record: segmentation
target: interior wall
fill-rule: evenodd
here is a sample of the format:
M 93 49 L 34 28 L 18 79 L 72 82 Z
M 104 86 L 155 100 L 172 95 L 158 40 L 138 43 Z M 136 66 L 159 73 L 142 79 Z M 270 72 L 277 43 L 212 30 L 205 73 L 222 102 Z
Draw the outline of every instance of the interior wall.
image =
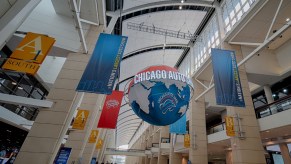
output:
M 277 58 L 274 52 L 269 50 L 264 50 L 258 54 L 260 54 L 259 56 L 255 55 L 245 64 L 246 68 L 246 71 L 249 73 L 259 74 L 270 75 L 280 75 L 280 74 L 282 71 L 282 69 L 278 62 Z M 241 46 L 243 57 L 245 57 L 251 53 L 255 48 L 253 47 Z
M 276 56 L 278 63 L 282 69 L 281 74 L 283 74 L 291 70 L 291 63 L 290 65 L 291 61 L 291 39 L 284 44 L 275 50 Z
M 52 37 L 56 38 L 56 43 L 53 45 L 67 50 L 78 52 L 79 49 L 81 45 L 79 36 L 74 24 L 74 21 L 72 17 L 64 16 L 56 13 L 53 7 L 51 0 L 42 0 L 39 4 L 31 13 L 28 17 L 23 23 L 17 31 L 32 32 L 46 34 Z M 83 27 L 85 34 L 86 34 L 89 28 L 88 24 L 83 26 Z

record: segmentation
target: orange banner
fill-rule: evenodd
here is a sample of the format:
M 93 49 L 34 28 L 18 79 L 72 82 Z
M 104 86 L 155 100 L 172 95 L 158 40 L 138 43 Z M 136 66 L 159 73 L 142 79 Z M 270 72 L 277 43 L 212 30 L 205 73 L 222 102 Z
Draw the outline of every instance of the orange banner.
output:
M 103 140 L 102 139 L 98 139 L 98 141 L 96 145 L 96 149 L 101 149 L 103 145 Z
M 88 143 L 96 143 L 99 131 L 98 133 L 98 130 L 91 130 L 91 133 L 88 140 Z
M 55 41 L 55 39 L 47 36 L 45 35 L 28 32 L 27 34 L 14 51 L 10 57 L 11 58 L 19 59 L 29 61 L 40 64 L 42 63 L 49 51 L 53 45 Z
M 190 134 L 185 134 L 184 137 L 184 147 L 186 148 L 190 148 Z
M 226 116 L 225 118 L 226 132 L 227 136 L 232 136 L 230 137 L 235 136 L 234 122 L 233 117 Z
M 78 110 L 77 116 L 75 117 L 72 127 L 74 129 L 84 130 L 84 128 L 86 124 L 87 118 L 88 120 L 89 111 L 87 110 Z
M 20 60 L 14 59 L 9 58 L 2 67 L 4 69 L 12 70 L 20 72 L 22 72 L 34 75 L 38 70 L 40 66 L 38 65 L 40 64 L 37 64 L 33 63 Z

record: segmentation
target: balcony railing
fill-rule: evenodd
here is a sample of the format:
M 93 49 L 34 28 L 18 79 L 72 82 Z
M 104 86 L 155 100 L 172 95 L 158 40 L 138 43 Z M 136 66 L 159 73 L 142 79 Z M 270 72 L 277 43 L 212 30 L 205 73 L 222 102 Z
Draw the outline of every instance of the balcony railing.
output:
M 256 109 L 255 108 L 257 118 L 261 118 L 269 116 L 283 111 L 287 110 L 291 108 L 291 95 L 289 95 L 272 103 L 262 106 Z
M 207 129 L 207 135 L 215 133 L 221 131 L 225 130 L 225 122 L 223 122 L 218 124 L 217 124 L 208 128 Z

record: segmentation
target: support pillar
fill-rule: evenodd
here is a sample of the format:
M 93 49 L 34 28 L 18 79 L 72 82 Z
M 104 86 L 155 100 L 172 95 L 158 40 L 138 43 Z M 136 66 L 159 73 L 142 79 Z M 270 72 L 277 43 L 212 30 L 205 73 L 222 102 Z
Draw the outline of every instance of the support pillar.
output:
M 280 143 L 279 145 L 281 152 L 281 154 L 283 158 L 285 164 L 291 164 L 291 160 L 289 151 L 288 147 L 286 143 Z
M 96 105 L 98 108 L 98 102 L 97 100 L 99 95 L 90 93 L 86 93 L 85 92 L 84 97 L 80 106 L 80 110 L 81 109 L 89 110 L 89 114 L 84 130 L 72 130 L 69 134 L 67 142 L 65 143 L 65 147 L 69 147 L 72 148 L 70 156 L 68 162 L 69 163 L 75 162 L 76 163 L 81 160 L 84 149 L 86 144 L 88 140 L 88 136 L 90 135 L 92 127 L 89 125 L 91 125 L 90 122 L 95 119 L 98 113 L 98 110 L 96 110 Z
M 91 125 L 88 132 L 86 137 L 87 139 L 85 143 L 84 148 L 82 152 L 82 162 L 85 163 L 90 163 L 91 160 L 95 149 L 98 138 L 100 135 L 98 134 L 96 143 L 88 143 L 88 139 L 90 135 L 92 130 L 97 130 L 97 125 L 100 117 L 101 113 L 102 106 L 104 102 L 104 95 L 99 95 L 97 100 L 94 101 L 97 101 L 96 108 L 94 109 L 97 114 L 95 115 L 95 119 L 94 117 L 90 122 L 90 126 Z M 99 133 L 100 131 L 100 129 L 98 129 Z
M 264 88 L 265 95 L 267 100 L 268 105 L 269 104 L 274 102 L 274 100 L 271 89 L 269 85 L 266 85 L 262 88 Z
M 227 115 L 235 117 L 237 114 L 240 118 L 234 118 L 235 126 L 235 130 L 239 131 L 239 127 L 241 127 L 242 134 L 245 138 L 231 137 L 232 156 L 233 164 L 239 164 L 243 163 L 254 164 L 264 164 L 266 163 L 264 154 L 264 150 L 262 144 L 260 134 L 260 129 L 256 117 L 253 105 L 247 77 L 246 73 L 245 66 L 239 66 L 239 72 L 240 78 L 244 99 L 246 107 L 245 108 L 235 107 L 227 107 Z M 223 49 L 234 50 L 236 54 L 237 63 L 242 60 L 243 56 L 240 46 L 231 46 L 225 43 L 224 42 Z M 239 137 L 239 132 L 235 134 Z M 238 122 L 240 122 L 240 126 L 238 126 Z
M 46 163 L 51 164 L 54 160 L 59 149 L 62 141 L 75 112 L 75 108 L 71 108 L 79 101 L 75 90 L 84 71 L 91 55 L 87 54 L 77 53 L 72 53 L 68 55 L 65 63 L 62 68 L 58 76 L 52 89 L 51 89 L 47 99 L 54 102 L 54 105 L 50 108 L 41 108 L 37 117 L 22 146 L 18 155 L 15 161 L 15 164 L 21 164 L 25 163 L 34 164 Z M 93 40 L 86 42 L 90 45 L 95 45 L 98 36 L 104 27 L 100 26 L 98 27 L 92 27 L 89 32 L 94 31 L 90 37 L 95 39 L 93 43 Z M 94 50 L 92 48 L 91 52 Z
M 178 153 L 175 153 L 174 150 L 173 141 L 174 143 L 173 138 L 174 134 L 171 134 L 170 150 L 169 160 L 169 164 L 180 164 L 182 161 L 182 155 Z
M 190 142 L 189 155 L 189 159 L 192 163 L 193 164 L 207 164 L 208 162 L 207 144 L 208 144 L 206 132 L 206 126 L 205 105 L 205 100 L 204 96 L 202 97 L 196 101 L 193 98 L 190 105 L 189 113 L 190 114 L 189 125 Z M 203 87 L 194 80 L 193 79 L 193 83 L 195 87 L 194 96 L 195 98 L 203 92 Z
M 162 138 L 167 139 L 165 138 L 169 138 L 169 126 L 163 126 L 165 127 L 161 127 L 160 134 L 159 144 L 160 150 L 158 156 L 158 164 L 166 164 L 168 163 L 168 159 L 167 156 L 161 154 L 166 150 L 164 150 L 161 148 L 162 140 Z M 165 144 L 167 144 L 166 142 Z
M 226 164 L 232 164 L 232 151 L 231 150 L 227 150 L 226 153 Z

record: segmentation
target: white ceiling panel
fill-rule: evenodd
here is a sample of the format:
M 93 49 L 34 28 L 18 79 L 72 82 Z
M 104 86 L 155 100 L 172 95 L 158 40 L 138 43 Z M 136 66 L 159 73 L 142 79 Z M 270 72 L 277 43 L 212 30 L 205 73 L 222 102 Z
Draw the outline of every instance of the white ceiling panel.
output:
M 143 25 L 152 26 L 169 30 L 178 31 L 186 33 L 190 32 L 193 35 L 207 12 L 202 11 L 186 10 L 172 10 L 170 11 L 158 12 L 146 14 L 128 19 L 123 21 L 122 32 L 124 36 L 128 36 L 128 40 L 127 45 L 125 49 L 125 54 L 132 52 L 139 49 L 156 45 L 160 45 L 165 43 L 165 36 L 161 35 L 144 32 L 137 31 L 127 28 L 127 24 L 128 22 L 140 24 L 143 23 Z M 187 44 L 190 40 L 186 40 L 172 37 L 166 37 L 166 44 Z
M 143 5 L 150 3 L 158 2 L 163 1 L 167 1 L 165 0 L 124 0 L 123 9 L 123 10 L 127 10 L 127 9 Z

